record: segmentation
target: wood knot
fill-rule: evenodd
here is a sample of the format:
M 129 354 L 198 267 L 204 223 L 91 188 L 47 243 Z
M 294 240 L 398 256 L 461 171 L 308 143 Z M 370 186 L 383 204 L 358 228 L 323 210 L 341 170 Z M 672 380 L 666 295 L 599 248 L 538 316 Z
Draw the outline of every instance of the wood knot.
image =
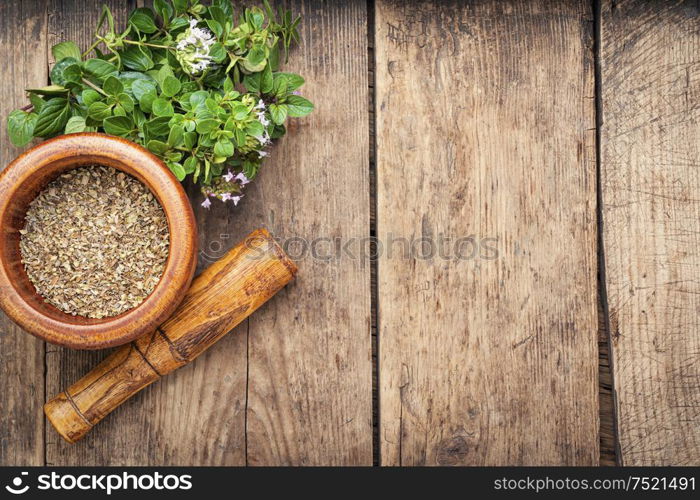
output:
M 469 446 L 466 440 L 461 436 L 455 436 L 441 441 L 438 446 L 437 459 L 438 465 L 459 465 L 464 463 L 469 451 Z

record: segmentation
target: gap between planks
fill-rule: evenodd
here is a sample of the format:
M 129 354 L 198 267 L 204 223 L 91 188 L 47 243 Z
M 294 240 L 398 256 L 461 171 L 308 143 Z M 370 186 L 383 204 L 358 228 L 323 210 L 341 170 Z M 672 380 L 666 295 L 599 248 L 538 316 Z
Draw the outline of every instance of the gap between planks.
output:
M 600 139 L 602 120 L 602 103 L 601 94 L 602 82 L 600 58 L 601 52 L 601 9 L 600 0 L 592 0 L 594 40 L 595 112 L 596 202 L 597 236 L 599 333 L 598 337 L 599 357 L 599 409 L 600 419 L 599 430 L 600 452 L 600 465 L 609 466 L 619 465 L 619 461 L 614 394 L 614 380 L 612 376 L 613 368 L 610 356 L 610 327 L 605 268 L 602 186 L 601 181 L 601 156 Z

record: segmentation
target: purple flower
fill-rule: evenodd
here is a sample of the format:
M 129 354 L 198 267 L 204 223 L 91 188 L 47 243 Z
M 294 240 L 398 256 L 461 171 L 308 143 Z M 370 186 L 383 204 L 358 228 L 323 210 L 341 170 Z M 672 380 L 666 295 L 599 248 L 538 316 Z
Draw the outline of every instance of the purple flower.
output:
M 234 175 L 229 169 L 226 174 L 222 176 L 225 181 L 227 182 L 231 182 L 234 178 Z
M 250 182 L 250 181 L 243 172 L 241 172 L 235 176 L 235 180 L 237 180 L 242 184 L 240 185 L 244 186 Z
M 235 207 L 238 204 L 242 196 L 242 195 L 238 196 L 235 196 L 231 197 L 232 202 L 233 201 Z
M 202 203 L 201 206 L 207 209 L 209 209 L 211 205 L 211 201 L 208 195 Z
M 259 157 L 262 158 L 269 156 L 269 152 L 265 151 L 258 151 Z
M 294 95 L 300 96 L 301 94 L 302 93 L 298 90 L 296 90 L 291 93 Z

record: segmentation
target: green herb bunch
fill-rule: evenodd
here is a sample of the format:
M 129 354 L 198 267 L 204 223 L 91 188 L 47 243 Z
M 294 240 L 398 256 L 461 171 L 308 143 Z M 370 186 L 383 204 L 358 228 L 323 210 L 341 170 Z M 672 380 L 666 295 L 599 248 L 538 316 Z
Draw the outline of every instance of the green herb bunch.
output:
M 28 90 L 31 105 L 11 113 L 7 120 L 11 142 L 22 147 L 35 137 L 48 138 L 64 133 L 100 131 L 135 141 L 162 158 L 181 182 L 188 176 L 201 185 L 206 197 L 203 206 L 210 207 L 210 197 L 238 203 L 242 187 L 256 175 L 269 143 L 285 134 L 285 122 L 288 117 L 302 117 L 313 111 L 313 104 L 297 92 L 305 80 L 299 75 L 279 71 L 280 53 L 286 54 L 292 42 L 299 42 L 298 25 L 301 17 L 293 18 L 291 12 L 280 9 L 275 13 L 266 0 L 263 9 L 251 7 L 236 15 L 230 0 L 213 0 L 208 7 L 195 0 L 154 0 L 154 8 L 137 8 L 130 14 L 127 29 L 117 33 L 112 13 L 105 5 L 96 30 L 94 43 L 83 53 L 74 42 L 62 42 L 52 48 L 55 64 L 50 73 L 51 85 Z

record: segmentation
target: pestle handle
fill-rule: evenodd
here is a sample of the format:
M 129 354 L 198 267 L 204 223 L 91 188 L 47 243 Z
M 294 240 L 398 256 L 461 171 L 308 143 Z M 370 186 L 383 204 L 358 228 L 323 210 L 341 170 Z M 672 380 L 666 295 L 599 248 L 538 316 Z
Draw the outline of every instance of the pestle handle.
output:
M 269 299 L 292 279 L 297 268 L 266 230 L 260 229 L 253 232 L 195 279 L 181 304 L 172 316 L 155 331 L 119 348 L 80 380 L 45 404 L 44 411 L 52 425 L 65 440 L 72 443 L 80 439 L 96 424 L 123 402 L 164 375 L 190 362 L 212 345 Z

